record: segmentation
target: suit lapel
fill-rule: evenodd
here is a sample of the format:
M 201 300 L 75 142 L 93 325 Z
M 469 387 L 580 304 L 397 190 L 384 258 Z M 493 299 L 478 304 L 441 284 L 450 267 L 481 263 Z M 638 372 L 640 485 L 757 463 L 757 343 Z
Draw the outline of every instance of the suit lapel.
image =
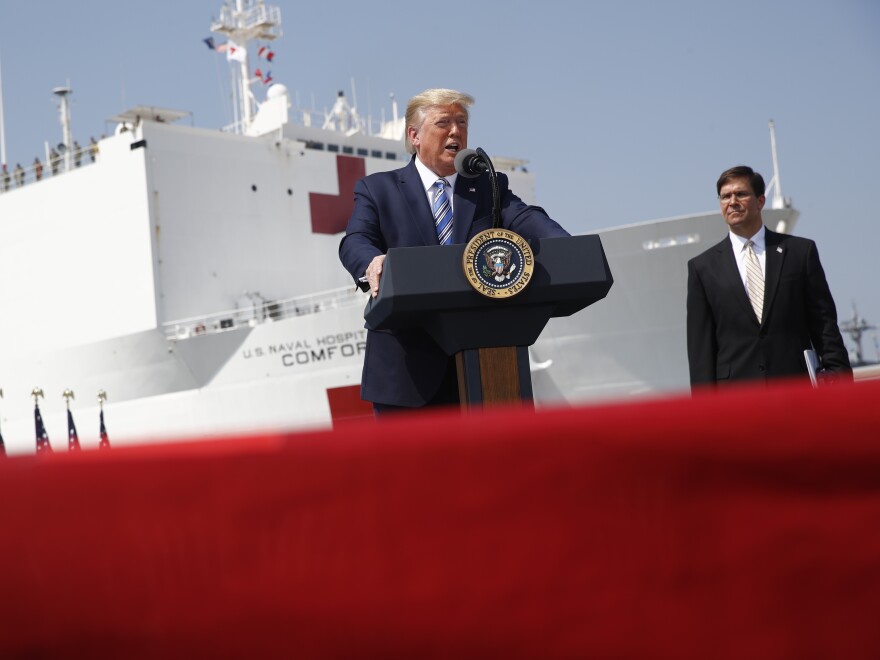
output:
M 474 219 L 477 197 L 475 180 L 459 175 L 456 180 L 453 204 L 453 243 L 464 243 L 468 240 L 470 228 Z
M 765 323 L 771 309 L 778 286 L 786 251 L 782 245 L 782 236 L 765 228 L 765 292 L 762 318 Z
M 419 174 L 413 159 L 408 166 L 399 170 L 398 183 L 399 188 L 409 210 L 412 221 L 425 245 L 439 245 L 439 241 L 434 224 L 433 215 Z
M 735 297 L 738 302 L 734 303 L 741 308 L 741 313 L 749 315 L 758 324 L 743 282 L 733 250 L 733 246 L 729 234 L 723 241 L 716 246 L 716 259 L 719 265 L 719 276 L 727 287 L 737 292 Z

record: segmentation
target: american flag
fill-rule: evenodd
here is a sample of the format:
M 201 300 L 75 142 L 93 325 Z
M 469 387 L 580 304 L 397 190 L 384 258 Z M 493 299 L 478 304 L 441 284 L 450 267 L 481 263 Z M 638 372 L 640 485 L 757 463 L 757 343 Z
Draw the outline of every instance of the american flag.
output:
M 69 408 L 67 411 L 68 423 L 68 451 L 80 451 L 81 449 L 72 414 Z
M 52 449 L 50 445 L 49 438 L 43 422 L 38 404 L 35 403 L 35 419 L 36 441 L 36 454 L 47 453 L 52 453 Z
M 100 412 L 100 440 L 99 449 L 109 449 L 110 445 L 108 436 L 107 431 L 105 426 L 103 408 Z

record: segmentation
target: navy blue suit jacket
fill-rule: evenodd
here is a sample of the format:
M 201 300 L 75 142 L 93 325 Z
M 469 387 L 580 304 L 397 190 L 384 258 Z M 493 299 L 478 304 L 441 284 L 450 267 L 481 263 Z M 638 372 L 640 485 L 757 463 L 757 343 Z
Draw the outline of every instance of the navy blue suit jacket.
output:
M 753 312 L 735 260 L 729 236 L 688 262 L 687 325 L 687 344 L 691 385 L 721 384 L 733 381 L 802 375 L 807 374 L 803 351 L 814 347 L 825 369 L 844 374 L 851 373 L 849 360 L 837 322 L 836 308 L 814 242 L 807 239 L 777 233 L 766 229 L 765 293 L 762 320 L 759 324 Z
M 356 282 L 376 255 L 385 254 L 389 248 L 439 245 L 432 213 L 415 163 L 413 159 L 402 169 L 369 175 L 358 182 L 354 190 L 354 210 L 339 248 L 340 260 Z M 376 403 L 415 407 L 425 405 L 437 393 L 447 369 L 449 358 L 423 330 L 413 329 L 400 331 L 368 331 L 361 391 L 362 398 Z M 481 231 L 492 228 L 492 195 L 488 174 L 475 178 L 456 177 L 453 204 L 453 243 L 464 243 Z M 570 235 L 539 207 L 527 205 L 509 190 L 507 176 L 498 173 L 503 225 L 527 239 Z

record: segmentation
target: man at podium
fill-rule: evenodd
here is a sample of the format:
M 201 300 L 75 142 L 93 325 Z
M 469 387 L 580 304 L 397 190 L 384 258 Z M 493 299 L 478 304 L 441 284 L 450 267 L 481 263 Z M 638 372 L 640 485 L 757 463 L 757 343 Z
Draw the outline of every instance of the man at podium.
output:
M 413 159 L 401 169 L 373 174 L 359 180 L 354 189 L 354 209 L 339 249 L 342 264 L 362 289 L 377 297 L 386 253 L 389 248 L 465 243 L 482 230 L 493 228 L 493 199 L 489 175 L 485 173 L 475 178 L 460 177 L 455 170 L 455 155 L 467 148 L 469 115 L 468 110 L 475 100 L 469 95 L 450 89 L 429 89 L 410 99 L 406 113 L 406 146 Z M 422 329 L 368 331 L 361 390 L 362 399 L 372 402 L 377 414 L 420 407 L 455 404 L 459 402 L 454 358 L 448 356 Z M 501 225 L 528 240 L 570 235 L 539 207 L 527 205 L 509 189 L 507 176 L 498 172 L 501 209 Z

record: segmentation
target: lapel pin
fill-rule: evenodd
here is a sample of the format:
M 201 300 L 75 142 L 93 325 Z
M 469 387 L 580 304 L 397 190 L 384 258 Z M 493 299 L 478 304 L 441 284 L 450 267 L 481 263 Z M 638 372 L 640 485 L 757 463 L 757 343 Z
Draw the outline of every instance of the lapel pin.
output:
M 477 191 L 476 190 L 475 188 L 468 188 L 469 192 L 473 193 Z
M 783 248 L 781 247 L 777 247 L 777 251 L 778 253 L 782 253 L 783 252 Z

